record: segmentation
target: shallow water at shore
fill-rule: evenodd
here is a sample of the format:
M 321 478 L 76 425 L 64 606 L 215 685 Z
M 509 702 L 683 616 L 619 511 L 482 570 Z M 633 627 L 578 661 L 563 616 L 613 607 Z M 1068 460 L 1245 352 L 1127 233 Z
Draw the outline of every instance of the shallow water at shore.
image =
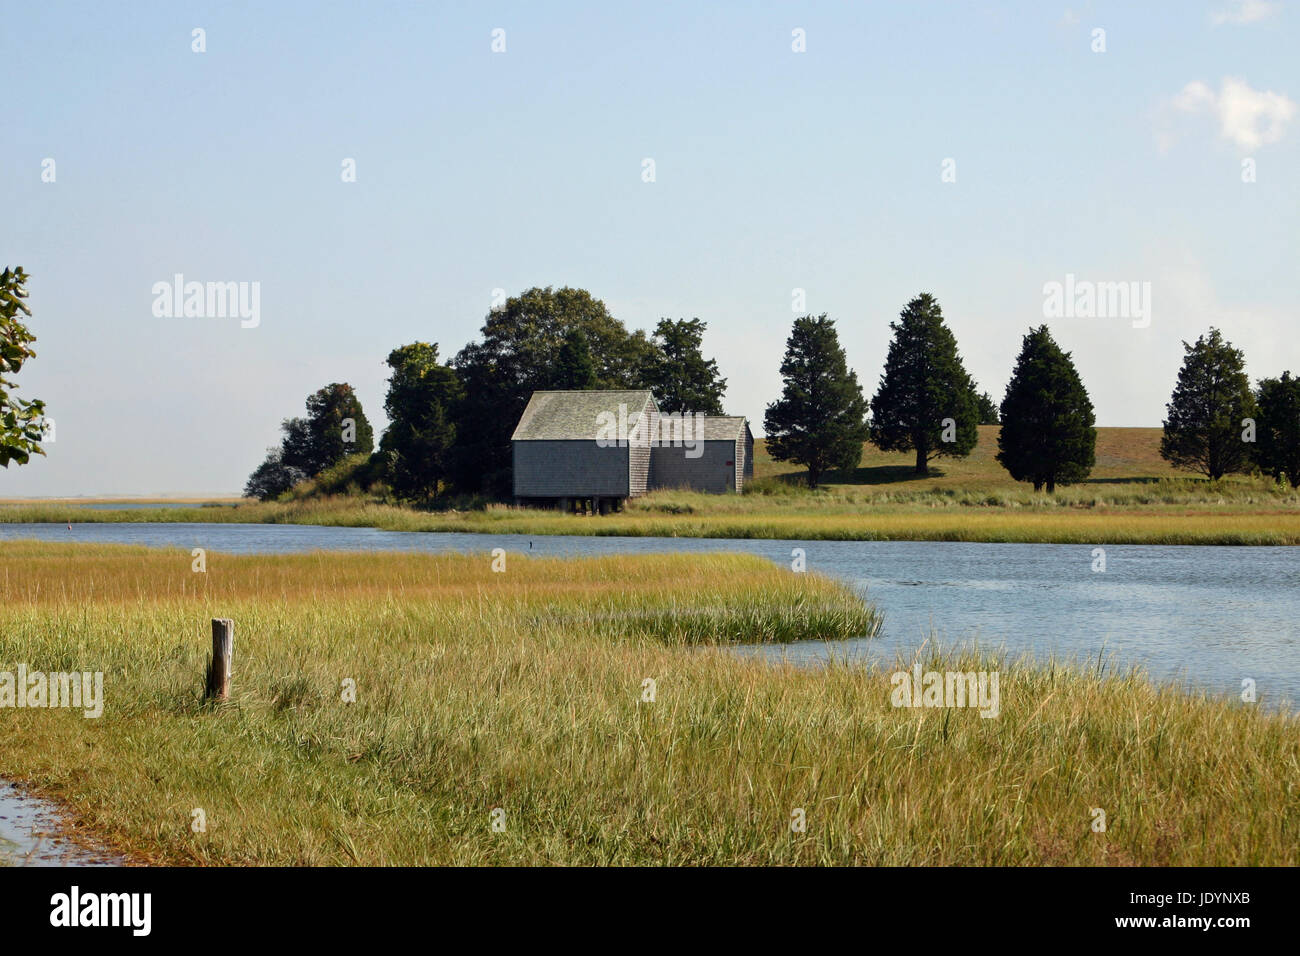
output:
M 60 824 L 58 810 L 54 804 L 26 793 L 8 781 L 0 780 L 0 866 L 34 866 L 47 867 L 86 866 L 119 866 L 127 862 L 124 858 L 103 848 L 97 848 L 72 840 Z

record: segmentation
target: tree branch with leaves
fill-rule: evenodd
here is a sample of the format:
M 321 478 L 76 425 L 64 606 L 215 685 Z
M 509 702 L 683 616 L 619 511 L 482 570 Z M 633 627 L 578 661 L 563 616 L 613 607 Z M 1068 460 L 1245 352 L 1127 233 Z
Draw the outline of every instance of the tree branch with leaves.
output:
M 27 465 L 32 454 L 46 454 L 39 444 L 45 434 L 44 403 L 38 400 L 24 401 L 12 393 L 18 387 L 10 376 L 17 374 L 25 362 L 36 355 L 31 345 L 36 339 L 20 316 L 31 316 L 31 311 L 23 300 L 27 297 L 26 282 L 29 277 L 20 266 L 0 272 L 0 465 L 7 468 L 10 462 Z

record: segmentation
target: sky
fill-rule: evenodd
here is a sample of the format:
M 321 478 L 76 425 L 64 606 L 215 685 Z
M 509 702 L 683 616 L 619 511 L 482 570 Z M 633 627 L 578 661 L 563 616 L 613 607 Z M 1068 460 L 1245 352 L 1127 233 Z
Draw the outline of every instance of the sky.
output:
M 44 399 L 55 429 L 47 457 L 0 473 L 0 496 L 235 494 L 312 391 L 335 380 L 352 383 L 379 434 L 389 350 L 421 339 L 450 356 L 477 336 L 495 295 L 549 285 L 587 288 L 630 328 L 652 329 L 661 317 L 705 320 L 705 347 L 729 382 L 724 406 L 760 430 L 765 406 L 780 395 L 779 363 L 795 315 L 829 313 L 868 397 L 879 383 L 894 318 L 918 292 L 935 295 L 977 383 L 1000 401 L 1025 331 L 1043 323 L 1073 356 L 1103 426 L 1159 426 L 1183 356 L 1182 344 L 1216 325 L 1245 354 L 1252 379 L 1300 369 L 1300 0 L 1143 3 L 463 3 L 4 3 L 0 4 L 0 263 L 27 269 L 37 355 L 19 373 L 19 396 Z M 256 316 L 167 314 L 173 276 L 258 291 Z M 1052 309 L 1048 289 L 1068 283 L 1073 295 L 1093 283 L 1137 283 L 1127 310 Z

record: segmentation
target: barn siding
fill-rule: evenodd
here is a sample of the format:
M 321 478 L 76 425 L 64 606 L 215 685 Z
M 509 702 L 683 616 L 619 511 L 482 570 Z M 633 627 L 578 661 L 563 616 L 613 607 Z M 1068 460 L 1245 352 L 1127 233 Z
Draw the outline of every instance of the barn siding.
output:
M 645 411 L 647 420 L 634 429 L 630 426 L 631 435 L 628 449 L 629 469 L 628 495 L 632 497 L 644 495 L 651 486 L 652 458 L 652 437 L 658 434 L 659 418 L 657 409 L 652 401 L 647 403 Z
M 753 444 L 754 442 L 752 433 L 746 424 L 742 437 L 736 443 L 737 452 L 736 459 L 737 476 L 736 487 L 737 492 L 743 491 L 744 487 L 753 476 L 754 462 Z
M 521 498 L 552 498 L 593 496 L 626 497 L 630 496 L 629 475 L 629 453 L 639 449 L 626 447 L 601 447 L 591 440 L 536 440 L 513 442 L 514 496 Z M 641 489 L 644 494 L 644 478 Z
M 736 465 L 727 465 L 728 461 L 735 462 L 737 443 L 732 441 L 704 441 L 703 454 L 697 458 L 689 458 L 685 455 L 688 449 L 680 446 L 661 446 L 653 449 L 653 488 L 683 487 L 707 492 L 724 493 L 735 488 Z

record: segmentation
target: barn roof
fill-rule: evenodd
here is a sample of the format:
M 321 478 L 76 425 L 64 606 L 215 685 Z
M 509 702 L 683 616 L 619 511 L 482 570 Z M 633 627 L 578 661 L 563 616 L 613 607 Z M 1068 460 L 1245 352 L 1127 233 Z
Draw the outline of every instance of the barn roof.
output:
M 733 441 L 743 438 L 747 420 L 743 417 L 737 416 L 705 416 L 703 424 L 703 440 L 710 441 Z
M 571 390 L 567 391 L 534 391 L 512 437 L 512 441 L 547 440 L 593 440 L 597 439 L 598 417 L 603 413 L 609 413 L 618 418 L 620 405 L 626 406 L 626 418 L 629 428 L 633 427 L 638 416 L 649 406 L 653 408 L 653 398 L 650 390 Z

